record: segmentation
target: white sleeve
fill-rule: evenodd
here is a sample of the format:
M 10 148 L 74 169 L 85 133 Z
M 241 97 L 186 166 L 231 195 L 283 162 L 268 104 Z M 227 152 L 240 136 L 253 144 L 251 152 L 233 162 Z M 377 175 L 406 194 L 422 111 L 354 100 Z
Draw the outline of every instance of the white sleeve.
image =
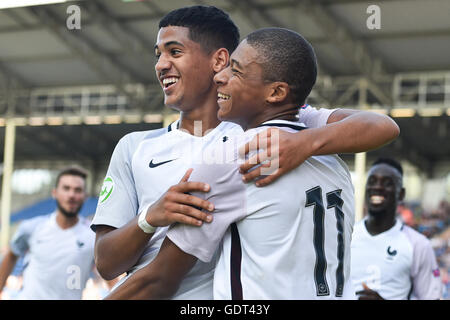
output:
M 29 240 L 35 228 L 38 223 L 44 217 L 40 216 L 35 218 L 21 222 L 17 230 L 12 238 L 10 242 L 10 248 L 13 253 L 17 256 L 21 256 L 25 254 L 29 249 Z
M 414 259 L 411 271 L 411 276 L 413 280 L 413 286 L 412 299 L 427 300 L 436 300 L 441 298 L 442 288 L 442 283 L 440 277 L 438 264 L 433 249 L 429 240 L 424 237 L 415 243 L 414 250 Z
M 138 205 L 138 201 L 132 169 L 131 161 L 137 143 L 136 139 L 136 135 L 128 134 L 119 141 L 112 155 L 108 170 L 101 189 L 95 215 L 91 223 L 91 228 L 94 232 L 97 225 L 106 225 L 117 228 L 120 228 L 131 220 L 137 215 Z
M 306 104 L 300 108 L 299 115 L 299 122 L 304 124 L 310 128 L 316 128 L 324 126 L 327 124 L 328 119 L 332 112 L 333 112 L 339 109 L 324 109 L 326 108 L 317 109 Z
M 245 202 L 245 185 L 242 181 L 238 165 L 234 164 L 213 164 L 207 165 L 194 165 L 190 180 L 192 181 L 208 183 L 211 188 L 209 193 L 191 193 L 195 196 L 209 201 L 213 203 L 215 207 L 213 214 L 213 220 L 210 224 L 205 222 L 199 227 L 180 224 L 176 224 L 169 229 L 167 236 L 182 250 L 187 253 L 195 256 L 199 259 L 205 262 L 210 262 L 224 235 L 230 224 L 241 219 L 246 215 Z

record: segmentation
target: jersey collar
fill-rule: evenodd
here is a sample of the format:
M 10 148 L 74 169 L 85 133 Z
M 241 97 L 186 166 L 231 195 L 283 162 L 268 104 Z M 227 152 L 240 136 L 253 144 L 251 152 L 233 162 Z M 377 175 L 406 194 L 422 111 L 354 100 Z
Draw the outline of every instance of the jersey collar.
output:
M 180 119 L 178 119 L 170 124 L 167 128 L 167 132 L 171 132 L 175 133 L 189 136 L 193 138 L 200 139 L 206 138 L 211 136 L 212 138 L 215 134 L 215 132 L 223 130 L 223 128 L 235 128 L 237 125 L 224 121 L 220 122 L 214 129 L 210 130 L 207 131 L 209 131 L 206 135 L 202 136 L 198 136 L 192 135 L 184 131 L 179 129 L 180 125 Z
M 403 228 L 403 222 L 402 222 L 397 218 L 396 217 L 395 223 L 391 228 L 379 234 L 375 235 L 371 235 L 368 231 L 366 227 L 365 222 L 367 219 L 367 217 L 362 221 L 363 225 L 363 229 L 366 235 L 369 237 L 373 238 L 383 236 L 388 236 L 395 233 L 399 231 Z
M 298 131 L 302 130 L 307 129 L 306 125 L 300 122 L 288 121 L 286 120 L 277 119 L 273 120 L 265 121 L 257 127 L 262 127 L 266 126 L 271 127 L 287 127 Z
M 170 131 L 179 129 L 180 121 L 179 119 L 173 122 L 168 126 L 168 131 L 166 132 L 172 132 Z

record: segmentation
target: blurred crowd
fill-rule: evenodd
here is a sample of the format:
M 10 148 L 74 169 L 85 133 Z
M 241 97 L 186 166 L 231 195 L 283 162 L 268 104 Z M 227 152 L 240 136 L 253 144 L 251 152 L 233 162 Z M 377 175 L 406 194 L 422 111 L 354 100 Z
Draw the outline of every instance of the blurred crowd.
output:
M 410 226 L 427 237 L 431 242 L 434 249 L 440 270 L 440 275 L 443 282 L 443 298 L 449 300 L 450 298 L 450 285 L 449 281 L 450 267 L 450 210 L 450 203 L 447 201 L 441 201 L 438 207 L 433 210 L 426 210 L 418 203 L 407 203 L 399 206 L 398 211 L 403 221 Z

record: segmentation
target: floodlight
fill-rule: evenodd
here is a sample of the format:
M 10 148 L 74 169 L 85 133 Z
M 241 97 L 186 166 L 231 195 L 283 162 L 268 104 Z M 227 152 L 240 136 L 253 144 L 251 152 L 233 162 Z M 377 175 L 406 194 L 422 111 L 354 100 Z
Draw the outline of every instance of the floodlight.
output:
M 0 1 L 0 9 L 13 8 L 20 7 L 33 6 L 50 4 L 63 3 L 68 1 L 66 0 L 4 0 Z

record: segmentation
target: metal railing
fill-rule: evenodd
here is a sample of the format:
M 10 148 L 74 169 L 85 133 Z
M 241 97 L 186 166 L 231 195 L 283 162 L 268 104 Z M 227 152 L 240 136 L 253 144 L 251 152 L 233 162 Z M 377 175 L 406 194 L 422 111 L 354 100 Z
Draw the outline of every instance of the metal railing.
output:
M 159 83 L 146 86 L 140 84 L 129 84 L 124 87 L 128 94 L 119 93 L 114 85 L 104 85 L 82 86 L 59 88 L 44 88 L 13 90 L 0 92 L 0 118 L 9 115 L 21 117 L 47 117 L 61 116 L 65 117 L 76 116 L 110 116 L 114 115 L 123 116 L 135 114 L 158 113 L 165 112 L 163 101 L 163 96 Z M 435 116 L 449 113 L 450 105 L 450 72 L 396 74 L 383 84 L 391 96 L 393 105 L 383 105 L 370 91 L 370 86 L 365 99 L 367 108 L 390 111 L 395 108 L 399 109 L 406 108 L 411 109 L 425 115 Z M 361 89 L 358 85 L 358 78 L 354 77 L 340 78 L 320 77 L 308 100 L 310 104 L 321 107 L 342 107 L 361 108 Z

